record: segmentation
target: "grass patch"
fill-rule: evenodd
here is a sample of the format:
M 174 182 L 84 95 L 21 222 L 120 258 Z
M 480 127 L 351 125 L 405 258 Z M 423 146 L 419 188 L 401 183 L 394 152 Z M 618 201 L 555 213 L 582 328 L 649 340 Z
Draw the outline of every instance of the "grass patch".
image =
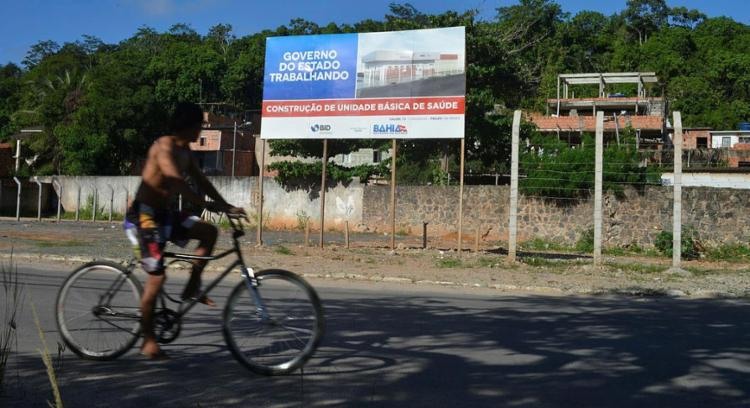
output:
M 628 245 L 630 246 L 618 247 L 614 247 L 604 248 L 603 251 L 604 254 L 614 256 L 642 256 L 659 258 L 664 256 L 658 251 L 654 248 L 643 248 L 637 245 Z
M 526 258 L 521 258 L 521 262 L 527 265 L 534 267 L 566 268 L 572 266 L 579 266 L 591 264 L 591 261 L 585 260 L 560 260 L 550 259 L 539 257 L 530 257 Z
M 499 258 L 481 257 L 480 258 L 476 260 L 475 266 L 478 267 L 483 268 L 487 268 L 485 267 L 491 268 L 496 266 L 501 262 Z
M 520 246 L 521 249 L 527 251 L 569 251 L 572 249 L 554 242 L 551 242 L 541 238 L 534 238 L 534 239 L 521 243 Z
M 0 264 L 0 278 L 2 278 L 2 287 L 0 290 L 4 294 L 2 304 L 2 321 L 0 321 L 0 395 L 5 385 L 5 376 L 8 359 L 15 345 L 17 345 L 17 322 L 16 318 L 21 308 L 24 296 L 23 287 L 19 280 L 19 275 L 17 269 L 13 267 L 12 261 L 8 264 Z
M 36 242 L 36 246 L 41 248 L 60 247 L 77 247 L 86 246 L 90 244 L 84 241 L 72 240 L 52 241 L 46 240 L 48 241 L 40 241 Z
M 648 264 L 638 263 L 606 263 L 606 265 L 610 267 L 628 271 L 638 273 L 651 274 L 656 273 L 660 273 L 665 271 L 670 267 L 663 265 Z
M 438 259 L 436 262 L 436 266 L 439 268 L 458 268 L 463 267 L 463 263 L 461 260 L 454 258 L 441 258 L 443 259 Z
M 288 248 L 282 245 L 278 245 L 280 246 L 275 247 L 274 250 L 275 253 L 283 255 L 293 255 L 293 252 Z
M 736 262 L 744 262 L 750 260 L 750 247 L 745 244 L 728 244 L 706 249 L 705 256 L 707 260 L 713 261 Z
M 55 403 L 53 404 L 47 400 L 49 407 L 62 408 L 63 404 L 57 378 L 54 369 L 50 352 L 47 345 L 46 338 L 42 329 L 34 303 L 31 303 L 34 320 L 43 348 L 38 350 L 45 366 L 52 390 Z

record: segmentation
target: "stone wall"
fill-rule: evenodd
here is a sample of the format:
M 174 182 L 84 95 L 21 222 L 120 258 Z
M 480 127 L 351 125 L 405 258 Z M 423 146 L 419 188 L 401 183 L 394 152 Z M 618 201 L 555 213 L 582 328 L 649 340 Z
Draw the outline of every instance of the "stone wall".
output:
M 652 246 L 657 234 L 663 230 L 671 230 L 673 201 L 672 188 L 653 186 L 641 192 L 627 188 L 622 198 L 606 193 L 603 199 L 603 229 L 604 245 L 609 247 L 629 245 Z M 750 242 L 750 212 L 745 211 L 745 203 L 750 202 L 750 190 L 706 188 L 683 188 L 683 225 L 693 227 L 704 244 L 712 245 L 724 243 Z M 575 244 L 585 232 L 593 228 L 593 199 L 559 203 L 521 196 L 519 200 L 518 223 L 518 238 L 521 242 L 536 238 L 571 246 Z M 397 188 L 397 231 L 420 234 L 423 222 L 429 222 L 428 230 L 431 236 L 455 236 L 457 229 L 458 187 L 409 187 Z M 470 240 L 478 227 L 485 240 L 507 241 L 509 186 L 466 186 L 464 208 L 464 236 Z M 363 227 L 375 231 L 391 231 L 388 222 L 390 203 L 389 187 L 367 186 L 364 190 Z

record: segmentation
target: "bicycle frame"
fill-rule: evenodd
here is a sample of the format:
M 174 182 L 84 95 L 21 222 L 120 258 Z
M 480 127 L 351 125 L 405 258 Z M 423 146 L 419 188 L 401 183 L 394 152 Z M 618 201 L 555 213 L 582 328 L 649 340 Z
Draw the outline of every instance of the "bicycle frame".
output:
M 257 310 L 260 314 L 263 320 L 268 319 L 268 314 L 257 287 L 260 286 L 260 282 L 256 279 L 254 269 L 246 267 L 238 239 L 244 235 L 244 231 L 241 222 L 235 223 L 230 216 L 228 219 L 233 230 L 232 237 L 233 244 L 231 248 L 219 254 L 211 256 L 199 256 L 191 254 L 171 252 L 167 251 L 162 254 L 165 259 L 194 260 L 204 260 L 209 262 L 223 258 L 232 254 L 237 254 L 237 259 L 232 263 L 217 277 L 213 280 L 196 296 L 181 302 L 177 301 L 180 305 L 176 313 L 178 318 L 180 319 L 214 288 L 235 268 L 239 266 L 241 271 L 241 275 L 255 301 Z M 159 295 L 161 299 L 162 305 L 165 305 L 164 297 L 174 300 L 162 289 Z M 136 260 L 132 259 L 128 268 L 131 273 L 136 265 Z M 124 279 L 122 282 L 113 284 L 118 286 L 115 291 L 124 283 Z

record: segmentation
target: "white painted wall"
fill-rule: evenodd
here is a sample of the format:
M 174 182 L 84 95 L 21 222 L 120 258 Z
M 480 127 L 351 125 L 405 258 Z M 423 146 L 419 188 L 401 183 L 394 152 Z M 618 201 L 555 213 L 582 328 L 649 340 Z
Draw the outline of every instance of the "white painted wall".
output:
M 750 174 L 738 173 L 682 173 L 682 185 L 685 187 L 708 187 L 721 188 L 744 189 L 750 189 Z M 673 185 L 674 178 L 672 173 L 664 173 L 661 177 L 662 185 L 667 186 Z

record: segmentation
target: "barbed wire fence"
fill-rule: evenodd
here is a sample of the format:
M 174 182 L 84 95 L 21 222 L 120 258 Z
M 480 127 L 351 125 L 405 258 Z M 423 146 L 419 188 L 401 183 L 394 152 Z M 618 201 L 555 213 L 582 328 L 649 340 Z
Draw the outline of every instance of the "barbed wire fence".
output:
M 653 242 L 654 219 L 662 231 L 669 229 L 669 221 L 681 219 L 682 128 L 679 112 L 675 112 L 674 160 L 664 161 L 661 150 L 643 144 L 631 129 L 620 131 L 615 123 L 615 137 L 604 138 L 605 122 L 603 112 L 597 113 L 595 134 L 579 133 L 577 141 L 571 144 L 552 137 L 521 141 L 519 135 L 521 112 L 516 110 L 513 123 L 508 247 L 509 260 L 516 261 L 519 248 L 525 252 L 562 250 L 592 257 L 594 264 L 601 265 L 603 252 L 622 247 L 636 249 Z M 627 224 L 619 211 L 624 202 L 637 195 L 664 194 L 664 189 L 652 191 L 653 187 L 662 185 L 661 175 L 673 167 L 672 210 L 661 208 L 640 228 L 632 228 L 632 218 Z M 680 248 L 681 222 L 672 222 L 671 232 L 673 237 L 673 269 L 680 269 Z M 642 214 L 646 216 L 654 208 L 645 208 Z

